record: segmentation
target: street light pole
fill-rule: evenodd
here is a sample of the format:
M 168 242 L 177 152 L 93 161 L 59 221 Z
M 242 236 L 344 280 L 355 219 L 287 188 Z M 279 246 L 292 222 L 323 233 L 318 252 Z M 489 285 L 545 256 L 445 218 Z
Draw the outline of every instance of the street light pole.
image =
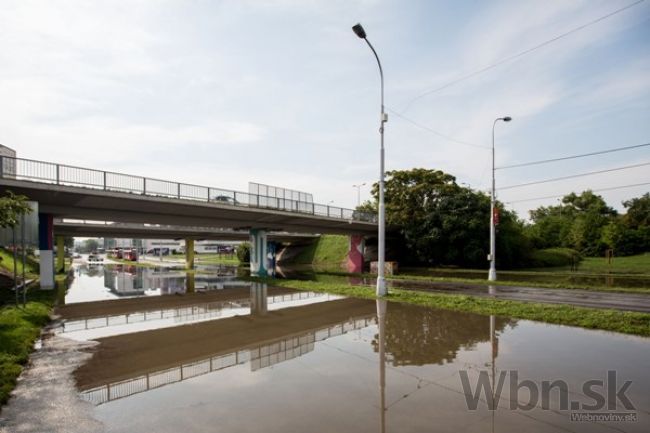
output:
M 382 296 L 386 295 L 385 270 L 385 214 L 384 191 L 384 126 L 388 119 L 384 107 L 384 83 L 383 70 L 378 56 L 373 46 L 368 40 L 364 29 L 359 23 L 352 27 L 354 32 L 359 38 L 364 39 L 372 51 L 377 61 L 379 69 L 381 85 L 381 102 L 380 125 L 379 131 L 380 133 L 380 171 L 379 192 L 378 251 L 378 273 L 376 287 L 376 296 Z
M 360 189 L 361 187 L 366 185 L 366 183 L 365 182 L 358 185 L 351 185 L 355 188 L 357 188 L 357 194 L 358 202 L 357 207 L 359 207 L 361 203 L 360 200 Z
M 495 125 L 500 120 L 507 122 L 511 121 L 512 117 L 506 116 L 494 120 L 492 131 L 492 182 L 491 197 L 490 220 L 490 266 L 488 280 L 491 281 L 496 281 L 497 277 L 496 273 L 495 254 L 496 247 L 495 245 L 496 241 L 495 212 L 496 197 L 495 193 Z

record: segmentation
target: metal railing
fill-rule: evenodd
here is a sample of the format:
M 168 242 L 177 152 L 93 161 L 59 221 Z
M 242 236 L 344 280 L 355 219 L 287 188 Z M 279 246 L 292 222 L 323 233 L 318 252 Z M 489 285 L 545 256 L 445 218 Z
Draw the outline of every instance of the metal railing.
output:
M 244 308 L 250 308 L 251 304 L 250 297 L 234 300 L 218 301 L 167 309 L 138 311 L 124 314 L 92 317 L 75 320 L 64 320 L 58 333 L 67 333 L 144 322 L 172 319 L 179 323 L 196 321 L 220 317 L 228 310 Z M 300 292 L 288 294 L 267 296 L 267 305 L 271 305 L 286 302 L 324 297 L 327 295 L 320 292 Z
M 208 202 L 217 204 L 274 210 L 348 220 L 376 223 L 377 218 L 375 214 L 332 206 L 283 198 L 274 197 L 212 187 L 181 183 L 132 175 L 72 166 L 28 159 L 0 156 L 0 178 L 61 185 L 132 194 Z

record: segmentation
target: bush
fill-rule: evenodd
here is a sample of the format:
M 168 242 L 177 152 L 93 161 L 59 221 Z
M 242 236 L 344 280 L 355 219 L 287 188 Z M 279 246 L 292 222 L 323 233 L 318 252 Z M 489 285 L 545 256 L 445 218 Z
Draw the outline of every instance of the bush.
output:
M 249 263 L 250 261 L 250 251 L 251 247 L 249 242 L 244 242 L 237 247 L 236 250 L 237 257 L 240 263 Z
M 552 267 L 573 266 L 577 266 L 582 259 L 580 253 L 575 250 L 567 248 L 551 248 L 547 249 L 537 250 L 532 251 L 530 259 L 531 260 L 530 267 Z

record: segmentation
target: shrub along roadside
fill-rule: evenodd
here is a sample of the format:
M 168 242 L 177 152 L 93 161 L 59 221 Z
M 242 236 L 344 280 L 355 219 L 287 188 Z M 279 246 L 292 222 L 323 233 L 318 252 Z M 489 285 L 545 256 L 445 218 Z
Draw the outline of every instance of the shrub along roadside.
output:
M 29 300 L 24 307 L 15 305 L 15 296 L 13 291 L 4 289 L 0 293 L 0 405 L 5 404 L 16 384 L 17 379 L 28 360 L 33 349 L 34 343 L 40 334 L 41 328 L 50 321 L 50 313 L 56 298 L 57 290 L 39 290 L 37 284 L 29 288 L 27 296 Z M 61 282 L 63 276 L 56 278 Z
M 391 289 L 386 299 L 390 301 L 403 302 L 433 308 L 440 308 L 455 311 L 539 321 L 548 323 L 611 331 L 644 336 L 650 336 L 650 314 L 637 312 L 629 312 L 614 310 L 588 308 L 566 305 L 533 303 L 481 298 L 463 295 L 439 294 L 409 290 Z M 373 287 L 353 286 L 343 284 L 296 280 L 279 280 L 262 278 L 258 279 L 272 285 L 304 290 L 325 292 L 347 296 L 368 299 L 376 299 Z
M 579 264 L 583 257 L 577 251 L 567 248 L 547 248 L 549 249 L 533 250 L 531 253 L 529 267 L 534 268 L 557 267 L 570 266 L 578 269 Z

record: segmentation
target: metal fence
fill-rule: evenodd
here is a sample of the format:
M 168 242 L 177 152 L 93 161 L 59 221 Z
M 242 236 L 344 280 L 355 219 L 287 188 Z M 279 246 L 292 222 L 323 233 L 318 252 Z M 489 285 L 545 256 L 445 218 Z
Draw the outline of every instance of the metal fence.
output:
M 294 198 L 278 197 L 175 182 L 138 176 L 91 169 L 28 159 L 0 156 L 0 178 L 20 180 L 132 194 L 200 201 L 235 206 L 271 209 L 295 213 L 308 214 L 333 218 L 376 223 L 377 218 L 375 214 L 299 200 Z
M 58 333 L 67 333 L 144 322 L 172 319 L 178 323 L 189 322 L 221 317 L 228 310 L 244 308 L 250 308 L 251 304 L 250 297 L 233 300 L 212 302 L 169 309 L 139 311 L 117 315 L 111 315 L 73 320 L 64 320 Z M 327 295 L 319 292 L 300 292 L 288 294 L 267 296 L 267 305 L 324 297 Z

